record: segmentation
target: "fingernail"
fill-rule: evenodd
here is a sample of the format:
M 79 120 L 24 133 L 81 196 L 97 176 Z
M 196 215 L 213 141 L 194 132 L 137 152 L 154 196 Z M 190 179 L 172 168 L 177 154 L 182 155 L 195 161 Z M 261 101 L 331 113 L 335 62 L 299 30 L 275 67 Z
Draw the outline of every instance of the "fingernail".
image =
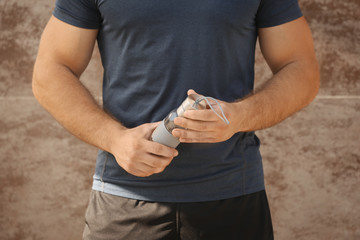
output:
M 174 153 L 174 157 L 178 156 L 178 151 L 175 151 Z

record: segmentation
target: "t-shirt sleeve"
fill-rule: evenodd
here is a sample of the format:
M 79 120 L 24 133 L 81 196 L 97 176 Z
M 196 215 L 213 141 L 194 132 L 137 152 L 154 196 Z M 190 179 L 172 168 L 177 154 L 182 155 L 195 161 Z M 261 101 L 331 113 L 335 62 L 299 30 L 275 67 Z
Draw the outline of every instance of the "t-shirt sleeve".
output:
M 53 15 L 60 20 L 77 27 L 91 29 L 96 29 L 100 27 L 101 23 L 101 15 L 96 5 L 95 0 L 57 0 L 54 11 L 53 10 Z
M 259 28 L 271 27 L 274 26 L 289 22 L 298 18 L 302 16 L 302 13 L 298 4 L 298 0 L 261 0 L 261 2 L 257 13 L 256 20 L 256 26 Z

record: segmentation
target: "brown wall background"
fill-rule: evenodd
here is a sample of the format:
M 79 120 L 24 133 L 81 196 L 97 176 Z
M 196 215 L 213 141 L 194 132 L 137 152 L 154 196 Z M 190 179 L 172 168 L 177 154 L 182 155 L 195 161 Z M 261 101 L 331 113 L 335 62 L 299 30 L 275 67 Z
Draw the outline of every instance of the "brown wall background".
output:
M 360 239 L 360 195 L 359 190 L 360 142 L 359 138 L 360 128 L 360 0 L 298 0 L 313 32 L 318 59 L 321 65 L 321 89 L 319 95 L 311 105 L 275 127 L 257 132 L 262 141 L 266 183 L 272 214 L 276 240 L 300 239 L 312 240 L 345 239 Z M 0 239 L 9 240 L 27 239 L 34 240 L 80 239 L 84 224 L 84 214 L 91 185 L 97 150 L 81 142 L 63 130 L 37 102 L 33 97 L 31 90 L 31 75 L 41 33 L 50 15 L 54 5 L 54 0 L 27 1 L 23 0 L 1 0 L 0 6 Z M 99 100 L 101 94 L 101 80 L 102 72 L 98 54 L 95 50 L 92 61 L 81 79 Z M 270 72 L 258 50 L 256 74 L 258 82 L 269 77 Z

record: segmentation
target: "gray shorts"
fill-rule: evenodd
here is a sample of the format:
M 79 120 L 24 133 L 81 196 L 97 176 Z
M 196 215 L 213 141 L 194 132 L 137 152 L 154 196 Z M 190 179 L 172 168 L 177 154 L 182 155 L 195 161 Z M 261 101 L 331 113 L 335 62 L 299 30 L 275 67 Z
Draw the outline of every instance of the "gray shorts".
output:
M 83 235 L 83 240 L 177 240 L 196 240 L 200 239 L 213 240 L 230 240 L 234 239 L 255 240 L 268 240 L 273 239 L 273 232 L 269 207 L 265 191 L 263 191 L 239 197 L 222 200 L 205 202 L 185 203 L 168 203 L 150 202 L 124 198 L 92 190 L 85 218 L 85 227 Z

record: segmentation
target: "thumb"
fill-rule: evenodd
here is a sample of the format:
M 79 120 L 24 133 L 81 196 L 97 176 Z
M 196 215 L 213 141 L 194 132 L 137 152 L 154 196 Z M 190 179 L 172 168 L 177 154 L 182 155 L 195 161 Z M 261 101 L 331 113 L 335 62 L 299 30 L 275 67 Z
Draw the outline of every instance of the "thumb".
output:
M 194 94 L 200 96 L 205 96 L 200 94 L 199 94 L 196 92 L 194 91 L 196 90 L 190 89 L 187 91 L 188 96 L 192 94 Z M 208 109 L 210 108 L 208 104 L 206 102 L 205 104 L 205 108 Z
M 155 128 L 162 122 L 160 121 L 157 122 L 149 123 L 146 124 L 148 129 L 148 130 L 152 132 L 154 129 L 155 131 Z
M 144 129 L 145 136 L 146 138 L 150 138 L 152 134 L 155 129 L 159 124 L 162 121 L 158 121 L 160 122 L 147 123 L 142 126 L 146 129 Z
M 187 92 L 188 95 L 195 94 L 200 95 L 193 90 L 194 89 L 189 89 Z

